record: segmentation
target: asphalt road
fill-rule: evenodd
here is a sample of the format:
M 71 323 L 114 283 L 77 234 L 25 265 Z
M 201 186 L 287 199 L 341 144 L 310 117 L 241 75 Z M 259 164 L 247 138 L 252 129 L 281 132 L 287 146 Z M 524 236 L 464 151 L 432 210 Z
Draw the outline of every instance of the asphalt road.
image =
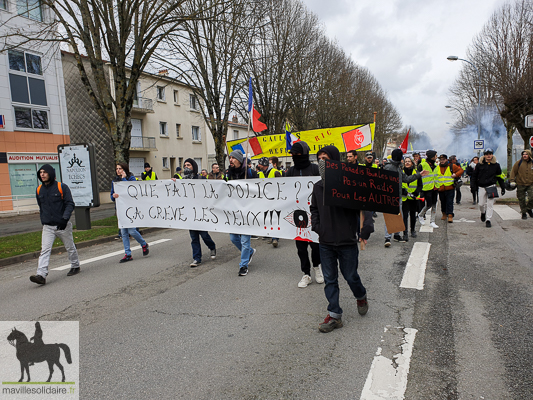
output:
M 304 289 L 296 287 L 301 275 L 294 242 L 282 239 L 277 250 L 261 240 L 251 242 L 258 250 L 247 277 L 237 277 L 239 255 L 226 234 L 212 234 L 218 248 L 217 260 L 207 260 L 197 269 L 188 268 L 192 257 L 188 231 L 162 230 L 146 236 L 148 241 L 172 239 L 152 246 L 150 256 L 142 257 L 140 250 L 133 251 L 134 261 L 119 265 L 120 254 L 83 265 L 81 274 L 67 278 L 66 271 L 51 271 L 45 286 L 40 287 L 27 280 L 35 271 L 36 262 L 28 262 L 0 269 L 0 320 L 80 320 L 80 359 L 81 399 L 359 399 L 378 349 L 383 356 L 403 352 L 402 340 L 389 342 L 397 327 L 417 329 L 404 398 L 410 399 L 533 399 L 532 341 L 533 250 L 530 237 L 533 220 L 502 220 L 496 213 L 490 230 L 480 222 L 478 209 L 466 203 L 456 208 L 456 222 L 449 224 L 437 219 L 439 228 L 405 244 L 395 243 L 389 248 L 383 248 L 383 218 L 379 216 L 367 249 L 360 253 L 360 274 L 368 292 L 370 310 L 364 318 L 358 315 L 355 301 L 344 281 L 340 280 L 344 327 L 325 335 L 316 329 L 327 314 L 323 286 L 315 283 Z M 415 241 L 431 243 L 423 290 L 400 288 L 400 283 Z M 123 249 L 122 244 L 117 241 L 80 250 L 81 261 Z M 68 263 L 64 254 L 51 257 L 51 269 Z

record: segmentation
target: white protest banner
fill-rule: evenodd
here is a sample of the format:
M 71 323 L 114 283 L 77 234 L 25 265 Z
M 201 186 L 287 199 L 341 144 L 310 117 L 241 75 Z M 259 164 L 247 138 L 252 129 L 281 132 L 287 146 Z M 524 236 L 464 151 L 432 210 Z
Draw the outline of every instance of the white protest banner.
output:
M 270 179 L 256 179 L 238 180 L 226 182 L 221 180 L 190 180 L 126 181 L 114 183 L 114 190 L 119 196 L 116 201 L 119 228 L 144 227 L 157 227 L 221 232 L 273 237 L 318 242 L 318 235 L 311 231 L 311 217 L 309 209 L 313 186 L 321 177 L 290 177 Z

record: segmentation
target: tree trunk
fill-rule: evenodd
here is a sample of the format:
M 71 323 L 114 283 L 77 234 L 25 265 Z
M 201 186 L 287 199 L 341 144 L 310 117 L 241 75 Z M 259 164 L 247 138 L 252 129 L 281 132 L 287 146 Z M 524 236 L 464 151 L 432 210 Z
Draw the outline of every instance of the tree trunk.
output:
M 509 177 L 510 173 L 513 163 L 512 159 L 513 153 L 513 136 L 514 128 L 510 125 L 506 127 L 507 131 L 507 177 Z

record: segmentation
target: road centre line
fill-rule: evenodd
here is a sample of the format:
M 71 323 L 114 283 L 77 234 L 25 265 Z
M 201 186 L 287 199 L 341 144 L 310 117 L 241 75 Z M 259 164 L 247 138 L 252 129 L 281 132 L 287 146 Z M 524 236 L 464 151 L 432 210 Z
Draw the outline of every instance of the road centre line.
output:
M 86 260 L 80 261 L 80 265 L 82 265 L 101 260 L 111 257 L 119 255 L 124 254 L 124 249 L 119 251 L 114 252 L 91 258 Z M 59 271 L 69 269 L 71 268 L 71 264 L 67 264 L 62 266 L 51 269 L 53 271 Z M 153 242 L 147 243 L 151 246 L 162 243 L 172 240 L 173 239 L 161 239 Z M 132 251 L 141 249 L 141 245 L 138 245 L 130 248 Z
M 381 340 L 382 344 L 378 349 L 374 358 L 360 398 L 362 400 L 379 400 L 392 399 L 397 400 L 404 399 L 414 342 L 417 329 L 397 327 L 397 328 L 386 327 Z M 400 353 L 395 353 L 400 346 L 401 350 Z
M 431 244 L 427 242 L 416 242 L 414 244 L 404 272 L 403 278 L 399 287 L 406 288 L 410 288 L 420 290 L 422 290 L 424 286 L 425 271 L 430 250 Z
M 517 220 L 521 218 L 521 217 L 520 213 L 519 213 L 507 205 L 494 205 L 493 207 L 495 212 L 499 215 L 502 220 Z

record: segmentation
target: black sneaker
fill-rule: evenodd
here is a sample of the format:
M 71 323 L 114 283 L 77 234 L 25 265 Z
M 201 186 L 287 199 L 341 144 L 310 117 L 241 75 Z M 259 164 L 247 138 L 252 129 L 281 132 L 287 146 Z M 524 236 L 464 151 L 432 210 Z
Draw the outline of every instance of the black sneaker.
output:
M 384 245 L 385 247 L 389 247 L 391 246 L 391 242 L 390 239 L 385 239 L 385 243 Z
M 332 317 L 328 314 L 324 321 L 323 322 L 319 324 L 319 331 L 324 333 L 328 333 L 334 330 L 335 329 L 343 327 L 343 324 L 341 319 L 342 318 L 336 319 Z
M 210 257 L 211 259 L 215 259 L 216 257 L 216 248 L 211 250 L 210 251 Z
M 533 209 L 532 211 L 531 209 L 527 211 L 528 215 L 532 218 L 533 218 Z
M 486 218 L 486 214 L 485 213 L 481 213 L 481 221 L 484 222 L 485 222 Z
M 246 276 L 248 272 L 248 268 L 246 267 L 241 267 L 239 270 L 239 271 L 238 275 L 241 276 Z
M 487 220 L 486 223 L 486 227 L 489 228 L 491 227 L 491 223 L 490 220 Z
M 417 238 L 417 232 L 416 231 L 412 231 L 411 233 L 411 237 L 413 238 Z
M 526 213 L 522 213 L 522 215 L 521 219 L 523 220 L 527 220 L 527 214 Z
M 118 262 L 122 263 L 129 262 L 127 261 L 132 261 L 133 259 L 131 255 L 126 255 Z
M 399 241 L 403 243 L 404 243 L 409 241 L 409 237 L 407 233 L 404 233 L 404 234 L 401 240 Z
M 78 274 L 80 272 L 80 268 L 79 267 L 77 268 L 71 268 L 69 272 L 68 271 L 67 276 L 72 276 Z
M 43 277 L 39 275 L 33 275 L 29 277 L 30 281 L 38 284 L 43 285 L 46 283 L 46 279 Z
M 402 236 L 401 238 L 400 234 L 394 234 L 393 239 L 396 241 L 401 242 L 402 240 Z
M 193 268 L 194 268 L 200 265 L 201 263 L 202 262 L 198 260 L 194 260 L 190 263 L 190 267 Z
M 250 255 L 248 265 L 252 262 L 253 257 L 255 254 L 257 250 L 252 248 L 252 251 Z
M 145 246 L 142 246 L 143 256 L 147 256 L 149 253 L 149 246 L 147 242 Z

